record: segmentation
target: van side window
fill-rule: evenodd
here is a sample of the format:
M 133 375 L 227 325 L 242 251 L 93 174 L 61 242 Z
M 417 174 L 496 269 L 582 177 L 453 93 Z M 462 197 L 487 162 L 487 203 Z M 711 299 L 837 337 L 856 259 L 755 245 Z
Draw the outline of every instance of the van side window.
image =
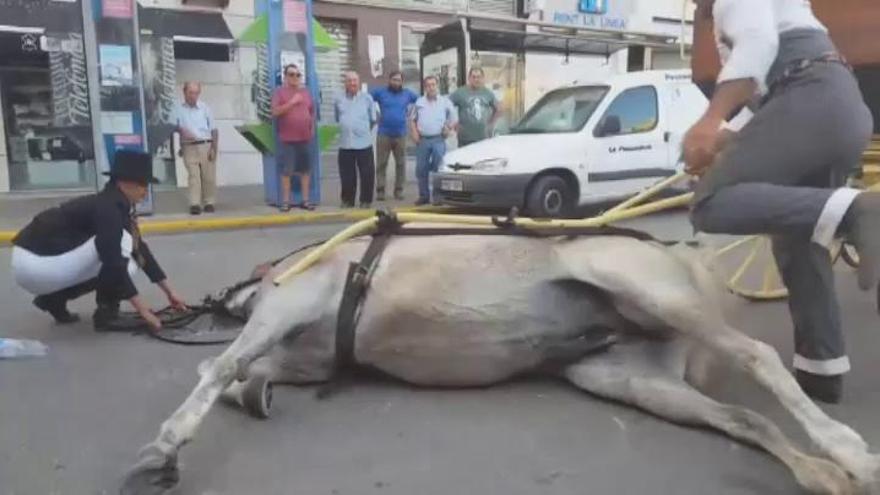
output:
M 622 135 L 640 133 L 651 131 L 658 125 L 658 103 L 657 92 L 653 86 L 644 86 L 626 90 L 616 97 L 606 111 L 604 116 L 599 122 L 595 135 L 599 136 Z M 614 121 L 613 125 L 607 125 L 609 120 Z M 617 126 L 619 120 L 619 131 Z

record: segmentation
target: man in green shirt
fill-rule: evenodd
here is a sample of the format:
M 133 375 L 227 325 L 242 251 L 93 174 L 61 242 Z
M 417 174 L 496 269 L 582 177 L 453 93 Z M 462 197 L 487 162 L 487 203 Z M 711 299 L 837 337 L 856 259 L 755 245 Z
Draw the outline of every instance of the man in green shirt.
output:
M 489 137 L 490 131 L 501 114 L 501 107 L 494 93 L 484 86 L 484 71 L 478 67 L 472 67 L 468 75 L 468 85 L 459 88 L 451 95 L 450 99 L 457 108 L 459 115 L 458 142 L 460 147 L 482 140 Z

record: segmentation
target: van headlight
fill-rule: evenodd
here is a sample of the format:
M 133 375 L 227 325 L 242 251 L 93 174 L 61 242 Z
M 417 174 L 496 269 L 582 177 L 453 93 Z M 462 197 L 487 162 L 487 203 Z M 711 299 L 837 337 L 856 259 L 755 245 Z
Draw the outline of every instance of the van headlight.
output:
M 491 159 L 482 160 L 477 162 L 473 165 L 473 171 L 498 171 L 502 170 L 506 167 L 508 163 L 508 159 L 504 158 L 495 158 Z

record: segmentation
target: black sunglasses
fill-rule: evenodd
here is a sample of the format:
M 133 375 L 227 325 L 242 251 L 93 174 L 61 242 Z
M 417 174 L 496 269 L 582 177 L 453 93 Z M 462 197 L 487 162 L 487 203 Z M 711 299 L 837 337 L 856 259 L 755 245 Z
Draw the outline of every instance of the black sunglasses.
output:
M 300 77 L 301 75 L 300 73 L 296 72 L 288 72 L 287 71 L 286 76 L 293 77 Z

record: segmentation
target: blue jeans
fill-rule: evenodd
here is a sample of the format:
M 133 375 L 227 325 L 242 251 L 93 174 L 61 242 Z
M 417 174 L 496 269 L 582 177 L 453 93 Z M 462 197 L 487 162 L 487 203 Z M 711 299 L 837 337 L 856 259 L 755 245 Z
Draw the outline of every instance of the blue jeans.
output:
M 430 172 L 437 172 L 441 163 L 446 150 L 446 146 L 445 139 L 441 136 L 423 138 L 419 142 L 416 149 L 416 175 L 418 180 L 419 194 L 419 200 L 430 201 L 429 176 Z

